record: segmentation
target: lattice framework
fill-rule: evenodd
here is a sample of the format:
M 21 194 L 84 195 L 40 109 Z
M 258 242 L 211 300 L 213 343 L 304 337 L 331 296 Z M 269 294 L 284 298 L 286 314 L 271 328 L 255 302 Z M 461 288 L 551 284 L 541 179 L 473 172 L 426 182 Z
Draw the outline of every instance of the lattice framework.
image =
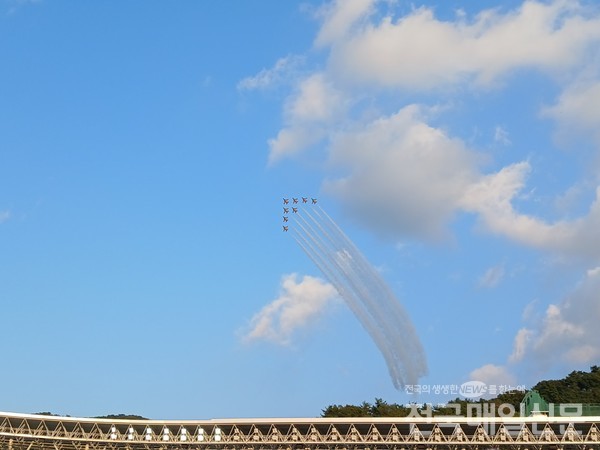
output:
M 93 419 L 0 413 L 0 450 L 7 450 L 139 450 L 175 450 L 179 449 L 218 450 L 494 450 L 600 450 L 600 417 L 475 418 L 424 417 L 408 418 L 280 419 L 254 419 L 187 421 L 138 421 Z

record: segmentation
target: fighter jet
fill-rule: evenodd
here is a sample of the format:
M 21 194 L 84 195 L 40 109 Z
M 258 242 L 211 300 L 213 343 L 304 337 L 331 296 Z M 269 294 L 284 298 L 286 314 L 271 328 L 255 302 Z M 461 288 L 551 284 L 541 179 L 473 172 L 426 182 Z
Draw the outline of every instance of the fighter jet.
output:
M 283 209 L 284 213 L 285 214 L 289 213 L 289 208 L 284 207 Z
M 302 197 L 302 203 L 307 203 L 308 200 L 307 197 Z
M 316 204 L 317 202 L 317 198 L 311 198 L 312 204 Z
M 298 212 L 298 208 L 294 208 L 293 206 L 292 211 L 293 213 L 297 213 Z
M 298 198 L 292 198 L 294 204 L 297 204 L 298 202 Z
M 287 216 L 283 216 L 283 222 L 288 222 L 288 217 Z
M 288 231 L 288 226 L 283 226 L 283 231 L 286 232 Z
M 289 198 L 283 198 L 283 203 L 285 204 L 289 204 Z

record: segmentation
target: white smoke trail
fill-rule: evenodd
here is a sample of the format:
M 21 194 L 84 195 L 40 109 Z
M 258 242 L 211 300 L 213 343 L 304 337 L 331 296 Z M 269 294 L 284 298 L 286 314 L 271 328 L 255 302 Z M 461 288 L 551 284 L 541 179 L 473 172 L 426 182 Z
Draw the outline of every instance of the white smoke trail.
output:
M 298 233 L 297 241 L 301 247 L 317 266 L 335 288 L 370 335 L 384 357 L 393 381 L 398 379 L 401 375 L 397 372 L 393 353 L 389 351 L 388 345 L 386 345 L 386 338 L 377 324 L 366 310 L 361 302 L 360 296 L 357 295 L 357 290 L 348 285 L 348 281 L 353 279 L 344 273 L 344 269 L 340 266 L 339 259 L 331 258 L 331 251 L 324 250 L 323 244 L 318 242 L 314 235 L 310 234 L 304 235 Z M 321 248 L 321 253 L 316 250 L 315 246 Z M 311 240 L 315 245 L 307 242 L 307 238 Z M 308 232 L 301 226 L 304 232 Z
M 365 297 L 366 301 L 371 300 L 368 304 L 372 306 L 370 310 L 377 320 L 386 330 L 391 345 L 402 341 L 403 345 L 395 345 L 396 353 L 405 369 L 405 378 L 416 380 L 427 372 L 424 353 L 414 328 L 406 312 L 389 287 L 380 275 L 366 259 L 354 244 L 325 212 L 320 210 L 326 217 L 332 227 L 336 228 L 338 236 L 347 247 L 354 260 L 359 266 L 364 280 L 368 281 L 370 286 Z M 376 301 L 379 297 L 382 301 Z
M 404 309 L 382 278 L 334 221 L 319 207 L 315 207 L 311 213 L 304 209 L 294 214 L 296 241 L 304 251 L 336 289 L 373 340 L 384 358 L 394 386 L 399 389 L 408 384 L 417 384 L 420 377 L 426 374 L 427 370 L 424 353 L 414 328 Z

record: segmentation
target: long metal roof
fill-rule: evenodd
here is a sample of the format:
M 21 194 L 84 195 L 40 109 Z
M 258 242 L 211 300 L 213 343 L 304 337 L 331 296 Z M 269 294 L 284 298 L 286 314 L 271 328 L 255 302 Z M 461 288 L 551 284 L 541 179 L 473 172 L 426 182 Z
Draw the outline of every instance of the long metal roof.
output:
M 497 449 L 501 447 L 522 450 L 551 448 L 561 450 L 600 450 L 600 417 L 471 417 L 341 418 L 254 418 L 191 420 L 147 420 L 101 419 L 36 415 L 0 412 L 0 449 L 17 450 L 51 449 L 55 450 L 136 449 L 163 449 L 189 448 L 207 450 L 231 449 L 248 450 L 270 449 L 275 450 L 340 449 L 359 450 L 391 449 L 406 450 L 448 449 L 457 450 L 475 448 Z

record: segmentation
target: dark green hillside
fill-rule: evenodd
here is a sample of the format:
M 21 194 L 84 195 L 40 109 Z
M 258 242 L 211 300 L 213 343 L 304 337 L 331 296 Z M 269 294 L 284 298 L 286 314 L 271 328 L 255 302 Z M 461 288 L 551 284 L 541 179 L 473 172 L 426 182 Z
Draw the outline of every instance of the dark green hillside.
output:
M 550 403 L 600 403 L 600 368 L 597 366 L 592 366 L 590 372 L 574 371 L 569 374 L 564 378 L 559 380 L 547 380 L 541 381 L 532 388 L 537 390 L 544 399 Z

